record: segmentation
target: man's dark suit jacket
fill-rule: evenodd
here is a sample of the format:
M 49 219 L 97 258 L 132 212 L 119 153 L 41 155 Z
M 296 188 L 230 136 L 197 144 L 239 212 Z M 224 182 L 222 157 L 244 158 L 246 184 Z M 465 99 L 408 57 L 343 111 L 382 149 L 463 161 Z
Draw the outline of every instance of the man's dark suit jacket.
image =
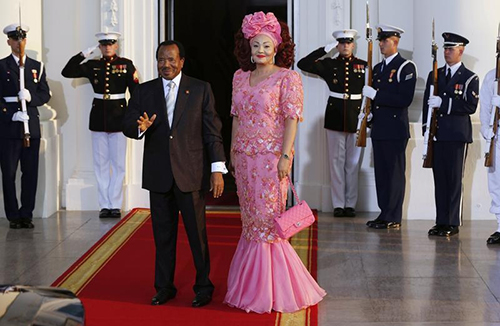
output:
M 143 168 L 143 188 L 153 192 L 166 192 L 170 190 L 174 180 L 179 189 L 184 192 L 190 192 L 209 188 L 211 162 L 225 161 L 222 139 L 220 131 L 222 125 L 214 106 L 214 99 L 210 85 L 206 82 L 183 75 L 180 83 L 174 113 L 172 128 L 168 124 L 164 89 L 161 77 L 144 83 L 137 86 L 129 102 L 129 106 L 125 115 L 123 132 L 127 137 L 139 139 L 137 120 L 145 111 L 150 118 L 156 113 L 156 119 L 152 125 L 145 133 L 145 138 Z

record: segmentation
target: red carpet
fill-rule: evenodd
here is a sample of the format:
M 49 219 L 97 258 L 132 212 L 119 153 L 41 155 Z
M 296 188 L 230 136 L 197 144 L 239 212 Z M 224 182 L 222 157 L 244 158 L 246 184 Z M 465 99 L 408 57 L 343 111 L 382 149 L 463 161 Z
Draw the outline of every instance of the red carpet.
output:
M 192 289 L 195 272 L 186 236 L 182 225 L 179 226 L 178 249 L 175 281 L 178 291 L 176 298 L 161 306 L 150 306 L 150 300 L 155 293 L 154 284 L 154 245 L 148 209 L 134 209 L 125 217 L 68 270 L 53 283 L 53 285 L 69 289 L 77 294 L 82 301 L 86 311 L 87 324 L 92 326 L 107 325 L 222 325 L 317 325 L 317 307 L 312 308 L 292 314 L 281 314 L 277 313 L 260 315 L 228 307 L 222 303 L 227 288 L 226 282 L 229 266 L 241 232 L 241 223 L 237 212 L 207 212 L 207 224 L 211 261 L 211 279 L 215 286 L 215 291 L 212 303 L 202 308 L 193 308 L 189 305 L 194 296 Z M 316 265 L 317 231 L 315 227 L 305 230 L 293 239 L 292 243 L 306 265 L 316 278 Z

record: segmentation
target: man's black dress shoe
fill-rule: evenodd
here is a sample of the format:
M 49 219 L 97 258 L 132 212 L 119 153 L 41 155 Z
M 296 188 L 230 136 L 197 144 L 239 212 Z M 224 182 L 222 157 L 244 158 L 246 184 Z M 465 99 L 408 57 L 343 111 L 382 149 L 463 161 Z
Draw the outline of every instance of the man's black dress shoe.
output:
M 385 221 L 378 221 L 378 222 L 371 224 L 369 227 L 377 229 L 385 229 L 398 228 L 402 225 L 401 224 L 397 222 Z
M 9 228 L 12 229 L 19 229 L 23 228 L 22 223 L 19 221 L 10 221 L 9 224 Z
M 201 307 L 206 305 L 210 303 L 212 299 L 212 296 L 208 294 L 198 293 L 192 302 L 192 307 Z
M 99 213 L 99 218 L 105 218 L 110 217 L 111 212 L 110 209 L 104 208 L 105 209 L 101 209 Z
M 120 209 L 111 209 L 110 212 L 109 217 L 116 218 L 120 218 L 121 216 L 121 214 Z
M 368 221 L 366 224 L 366 226 L 371 227 L 372 227 L 372 225 L 376 223 L 381 222 L 381 220 L 377 217 L 376 219 Z
M 487 244 L 500 244 L 500 232 L 494 232 L 487 240 Z
M 26 220 L 21 222 L 22 228 L 31 229 L 35 228 L 34 227 L 34 225 L 31 220 Z
M 171 291 L 164 289 L 160 289 L 152 299 L 151 301 L 151 305 L 160 305 L 165 303 L 174 298 L 176 294 Z
M 333 213 L 334 217 L 343 217 L 345 213 L 343 208 L 337 207 L 336 209 L 335 207 Z
M 428 235 L 433 236 L 437 236 L 442 229 L 443 226 L 441 225 L 437 225 L 437 224 L 434 226 L 430 229 L 429 228 Z
M 355 217 L 356 215 L 355 209 L 350 207 L 346 207 L 344 210 L 344 216 L 347 217 Z
M 444 225 L 446 226 L 442 226 L 441 230 L 439 231 L 438 236 L 448 237 L 459 233 L 459 228 L 458 226 Z

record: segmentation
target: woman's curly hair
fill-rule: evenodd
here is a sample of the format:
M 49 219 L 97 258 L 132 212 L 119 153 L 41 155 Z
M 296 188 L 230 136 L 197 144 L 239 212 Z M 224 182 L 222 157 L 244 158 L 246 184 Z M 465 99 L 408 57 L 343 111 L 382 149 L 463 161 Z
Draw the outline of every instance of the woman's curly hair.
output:
M 280 67 L 286 68 L 290 68 L 294 61 L 294 51 L 295 45 L 291 38 L 287 24 L 281 21 L 279 21 L 281 28 L 281 33 L 282 43 L 279 44 L 277 48 L 277 53 L 275 59 L 275 64 Z M 235 35 L 235 46 L 234 53 L 242 70 L 244 71 L 255 70 L 256 64 L 251 62 L 251 49 L 249 40 L 245 39 L 241 29 L 241 27 Z

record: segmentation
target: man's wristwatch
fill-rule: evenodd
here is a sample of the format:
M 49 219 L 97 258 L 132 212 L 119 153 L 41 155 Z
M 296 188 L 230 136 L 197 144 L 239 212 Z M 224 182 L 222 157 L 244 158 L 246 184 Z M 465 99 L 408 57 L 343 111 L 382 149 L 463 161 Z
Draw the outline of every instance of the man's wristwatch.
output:
M 290 158 L 288 154 L 284 153 L 282 153 L 281 157 L 284 158 L 288 160 L 290 160 Z

